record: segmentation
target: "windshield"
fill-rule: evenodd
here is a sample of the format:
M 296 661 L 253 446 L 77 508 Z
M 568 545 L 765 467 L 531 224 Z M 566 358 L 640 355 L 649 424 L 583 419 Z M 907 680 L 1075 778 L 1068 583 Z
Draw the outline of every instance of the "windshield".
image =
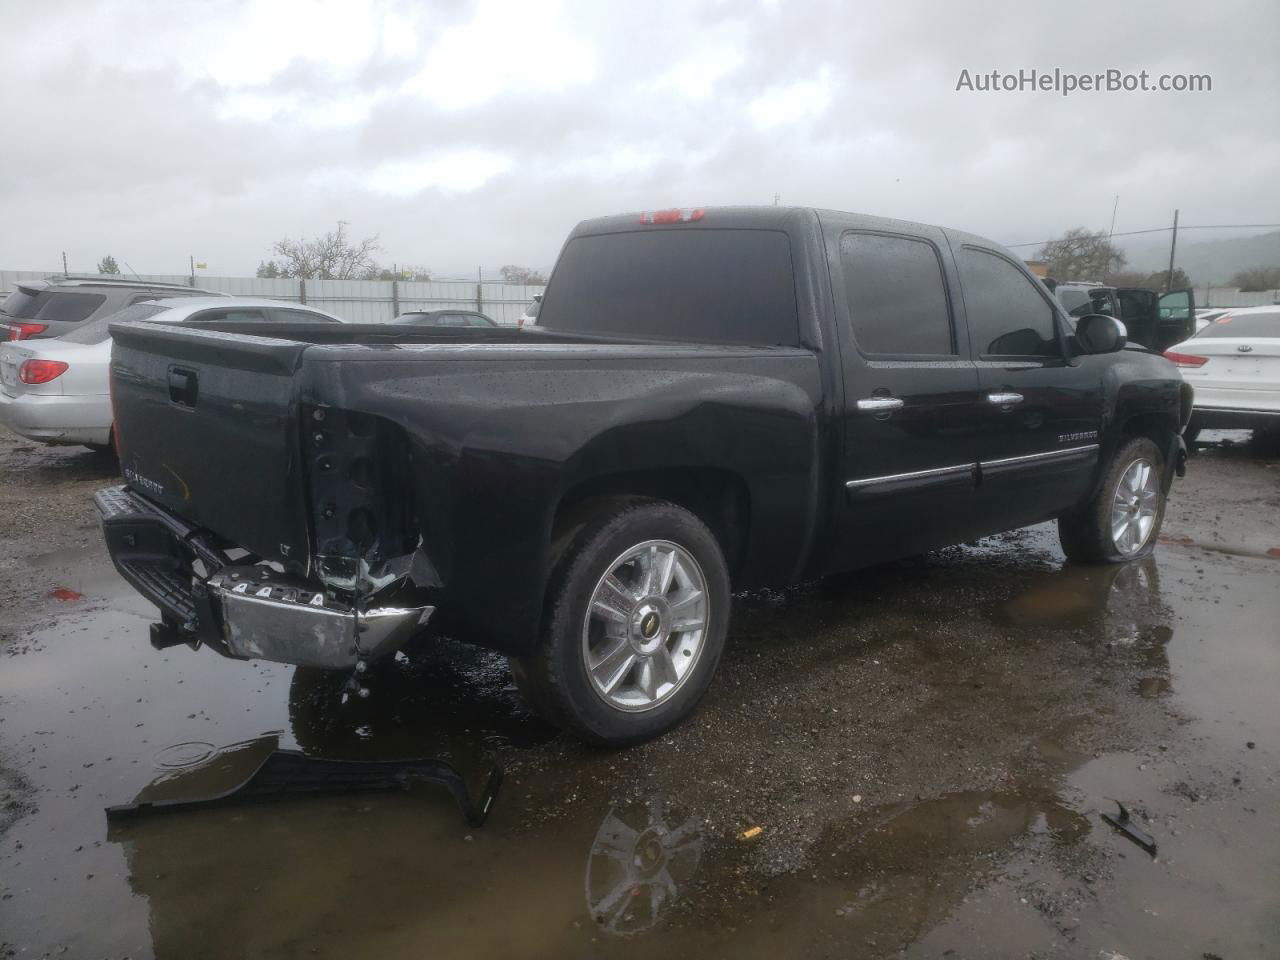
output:
M 93 313 L 106 300 L 104 295 L 79 293 L 60 290 L 37 290 L 20 288 L 3 301 L 0 311 L 15 319 L 40 320 L 55 322 L 80 322 Z
M 788 235 L 780 231 L 740 229 L 658 230 L 576 237 L 565 247 L 545 294 L 537 320 L 541 329 L 705 342 L 795 346 L 799 341 L 794 276 Z
M 83 344 L 98 344 L 109 338 L 109 323 L 127 320 L 142 320 L 163 312 L 168 308 L 148 303 L 141 303 L 127 307 L 120 311 L 97 318 L 71 331 L 58 339 L 64 342 Z
M 1228 313 L 1211 323 L 1195 335 L 1194 339 L 1217 338 L 1260 338 L 1269 339 L 1280 338 L 1280 311 L 1262 313 L 1233 315 Z

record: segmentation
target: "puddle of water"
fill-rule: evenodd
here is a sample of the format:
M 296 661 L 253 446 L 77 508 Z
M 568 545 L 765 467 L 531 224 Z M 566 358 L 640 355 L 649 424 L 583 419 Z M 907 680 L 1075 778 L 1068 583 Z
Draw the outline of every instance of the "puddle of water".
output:
M 38 808 L 0 841 L 0 940 L 39 951 L 169 957 L 285 955 L 349 957 L 650 955 L 663 951 L 756 957 L 798 955 L 1009 955 L 1117 951 L 1132 957 L 1214 949 L 1223 956 L 1249 955 L 1263 930 L 1280 931 L 1265 880 L 1280 875 L 1280 792 L 1273 779 L 1280 733 L 1272 689 L 1280 668 L 1272 565 L 1228 557 L 1207 581 L 1187 554 L 1164 550 L 1155 561 L 1102 571 L 1061 565 L 1044 529 L 863 574 L 740 599 L 725 669 L 701 713 L 669 738 L 631 751 L 597 752 L 556 736 L 521 708 L 499 659 L 455 644 L 375 672 L 370 699 L 340 702 L 340 679 L 272 664 L 237 663 L 183 649 L 155 653 L 146 645 L 147 608 L 119 593 L 105 609 L 64 617 L 0 670 L 0 737 L 36 787 Z M 497 752 L 510 774 L 487 826 L 467 831 L 447 794 L 428 784 L 401 794 L 311 798 L 166 816 L 106 830 L 102 807 L 129 800 L 158 776 L 169 785 L 213 746 L 242 741 L 281 729 L 283 746 L 331 757 L 437 756 L 463 766 Z M 1155 862 L 1097 820 L 1108 796 L 1122 797 L 1162 845 Z

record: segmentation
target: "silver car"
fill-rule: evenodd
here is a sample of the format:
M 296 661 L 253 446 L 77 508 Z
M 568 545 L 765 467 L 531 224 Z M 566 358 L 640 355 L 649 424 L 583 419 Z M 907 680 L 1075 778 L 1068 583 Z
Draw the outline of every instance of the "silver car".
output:
M 341 323 L 341 318 L 314 308 L 265 299 L 184 296 L 135 304 L 113 314 L 93 319 L 62 338 L 0 343 L 0 421 L 24 437 L 50 444 L 76 444 L 104 450 L 111 446 L 113 418 L 109 394 L 109 369 L 111 357 L 110 323 L 125 320 L 168 322 L 254 322 Z

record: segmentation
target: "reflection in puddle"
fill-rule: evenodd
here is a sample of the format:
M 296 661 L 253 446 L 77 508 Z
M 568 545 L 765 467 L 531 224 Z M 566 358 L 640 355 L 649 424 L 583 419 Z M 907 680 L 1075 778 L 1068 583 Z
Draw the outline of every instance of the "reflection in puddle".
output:
M 701 819 L 687 816 L 678 826 L 669 827 L 661 801 L 654 800 L 642 808 L 613 808 L 603 820 L 591 848 L 585 882 L 588 911 L 603 932 L 619 936 L 630 936 L 651 928 L 657 921 L 662 908 L 679 897 L 678 885 L 692 877 L 697 868 L 702 852 Z

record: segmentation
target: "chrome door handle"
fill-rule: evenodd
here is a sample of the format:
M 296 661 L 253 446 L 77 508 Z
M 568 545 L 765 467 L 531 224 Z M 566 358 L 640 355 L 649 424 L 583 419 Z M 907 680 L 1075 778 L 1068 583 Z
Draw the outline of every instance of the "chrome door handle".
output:
M 997 392 L 986 395 L 988 402 L 995 405 L 1006 406 L 1021 403 L 1024 399 L 1023 395 L 1017 393 L 1007 392 Z
M 898 398 L 884 397 L 860 398 L 856 403 L 857 411 L 865 413 L 883 413 L 901 409 L 904 405 L 904 401 Z

